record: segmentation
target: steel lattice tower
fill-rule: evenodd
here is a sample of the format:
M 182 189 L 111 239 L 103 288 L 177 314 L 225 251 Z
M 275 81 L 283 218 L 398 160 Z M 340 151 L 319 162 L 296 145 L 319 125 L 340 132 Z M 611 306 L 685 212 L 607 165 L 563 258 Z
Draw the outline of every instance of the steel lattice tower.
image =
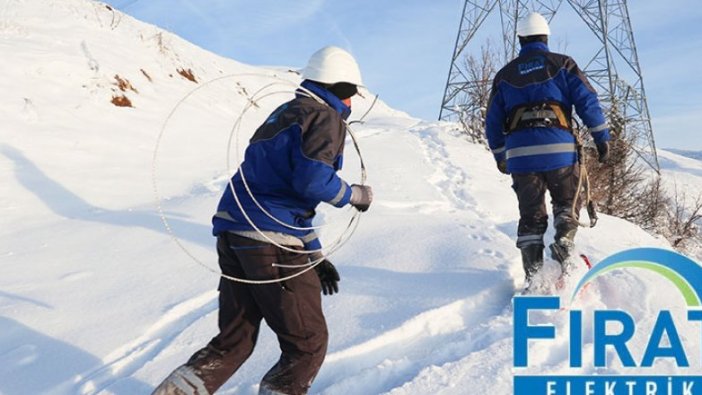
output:
M 505 63 L 515 57 L 518 49 L 515 23 L 532 11 L 540 12 L 550 22 L 563 2 L 568 3 L 581 18 L 597 38 L 599 48 L 583 70 L 597 91 L 602 105 L 611 124 L 616 127 L 624 128 L 623 132 L 640 158 L 657 172 L 659 168 L 645 91 L 626 0 L 466 0 L 457 37 L 439 116 L 439 120 L 457 120 L 462 113 L 475 111 L 480 104 L 466 100 L 466 93 L 478 84 L 490 84 L 492 81 L 478 81 L 470 80 L 463 61 L 465 49 L 487 17 L 495 8 L 499 9 L 502 24 L 503 54 Z

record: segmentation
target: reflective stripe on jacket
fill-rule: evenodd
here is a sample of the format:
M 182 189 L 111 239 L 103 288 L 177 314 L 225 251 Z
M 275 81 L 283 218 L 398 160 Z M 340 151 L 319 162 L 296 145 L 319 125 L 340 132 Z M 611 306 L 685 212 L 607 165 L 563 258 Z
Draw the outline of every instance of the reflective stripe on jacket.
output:
M 489 146 L 496 160 L 507 160 L 507 168 L 510 173 L 523 173 L 553 170 L 574 164 L 577 160 L 575 138 L 569 131 L 555 127 L 536 127 L 519 129 L 505 135 L 507 117 L 513 109 L 526 104 L 544 101 L 554 101 L 560 103 L 570 119 L 573 108 L 589 129 L 596 143 L 609 140 L 609 132 L 596 92 L 573 59 L 565 55 L 549 52 L 547 45 L 539 41 L 523 45 L 518 57 L 508 64 L 497 73 L 493 82 L 486 118 L 486 132 Z

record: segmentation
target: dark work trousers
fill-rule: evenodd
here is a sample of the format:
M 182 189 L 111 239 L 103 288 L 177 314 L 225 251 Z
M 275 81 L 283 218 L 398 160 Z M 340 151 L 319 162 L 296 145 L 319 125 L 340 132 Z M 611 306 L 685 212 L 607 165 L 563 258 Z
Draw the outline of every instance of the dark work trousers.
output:
M 253 351 L 259 331 L 262 318 L 276 334 L 280 345 L 281 355 L 279 360 L 261 381 L 261 386 L 276 393 L 289 394 L 306 394 L 325 357 L 328 338 L 327 328 L 321 305 L 321 283 L 313 269 L 285 282 L 262 285 L 248 285 L 222 278 L 219 287 L 219 334 L 203 349 L 195 353 L 187 363 L 203 381 L 208 391 L 212 394 L 232 376 Z M 289 265 L 302 265 L 308 262 L 308 255 L 286 251 L 271 244 L 253 240 L 228 233 L 218 236 L 217 246 L 219 257 L 219 264 L 223 273 L 234 277 L 258 280 L 281 278 L 301 270 L 301 268 L 283 268 L 272 266 L 273 262 Z
M 528 173 L 512 174 L 513 182 L 513 188 L 518 196 L 520 216 L 518 231 L 517 247 L 521 248 L 536 244 L 544 246 L 543 237 L 548 225 L 548 216 L 545 204 L 545 192 L 549 190 L 554 217 L 554 226 L 556 230 L 555 240 L 558 241 L 562 237 L 573 239 L 578 226 L 579 214 L 582 203 L 577 189 L 580 170 L 579 163 L 575 165 L 549 171 Z M 574 218 L 572 211 L 573 202 L 577 199 Z

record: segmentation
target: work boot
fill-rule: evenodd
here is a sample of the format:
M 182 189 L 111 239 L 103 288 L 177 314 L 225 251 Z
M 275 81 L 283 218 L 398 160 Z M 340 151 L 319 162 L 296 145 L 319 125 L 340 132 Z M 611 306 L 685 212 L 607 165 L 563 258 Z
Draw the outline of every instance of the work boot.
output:
M 193 368 L 183 364 L 170 374 L 152 393 L 152 395 L 210 395 L 204 383 Z
M 552 258 L 557 261 L 563 266 L 565 262 L 567 262 L 574 248 L 574 239 L 578 229 L 578 224 L 569 216 L 562 215 L 557 217 L 555 223 L 556 233 L 554 238 L 555 242 L 549 246 Z
M 569 259 L 574 249 L 574 243 L 572 240 L 565 237 L 562 237 L 555 242 L 549 245 L 549 250 L 550 248 L 552 258 L 560 263 L 562 272 L 562 277 L 566 276 L 570 273 L 572 264 L 572 260 Z
M 540 244 L 531 244 L 533 245 L 528 245 L 521 248 L 522 260 L 523 266 L 525 273 L 525 291 L 528 291 L 532 285 L 534 275 L 543 267 L 543 252 L 544 246 Z

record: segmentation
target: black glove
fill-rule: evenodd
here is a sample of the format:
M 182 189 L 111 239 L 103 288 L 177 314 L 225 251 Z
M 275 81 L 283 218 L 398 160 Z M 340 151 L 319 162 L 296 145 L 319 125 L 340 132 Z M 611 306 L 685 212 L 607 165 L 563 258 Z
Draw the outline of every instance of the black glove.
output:
M 605 142 L 597 143 L 596 146 L 599 157 L 598 159 L 600 163 L 603 163 L 607 161 L 609 157 L 609 142 L 607 141 L 603 141 Z
M 508 170 L 507 169 L 507 161 L 503 159 L 497 162 L 497 167 L 500 172 L 504 174 L 509 174 Z
M 352 205 L 360 211 L 363 212 L 367 211 L 373 199 L 373 194 L 371 186 L 354 184 L 351 187 L 352 192 L 350 200 L 350 204 Z
M 321 285 L 322 289 L 324 295 L 331 295 L 339 292 L 338 284 L 340 277 L 335 267 L 331 262 L 325 259 L 317 265 L 315 269 L 320 280 Z

